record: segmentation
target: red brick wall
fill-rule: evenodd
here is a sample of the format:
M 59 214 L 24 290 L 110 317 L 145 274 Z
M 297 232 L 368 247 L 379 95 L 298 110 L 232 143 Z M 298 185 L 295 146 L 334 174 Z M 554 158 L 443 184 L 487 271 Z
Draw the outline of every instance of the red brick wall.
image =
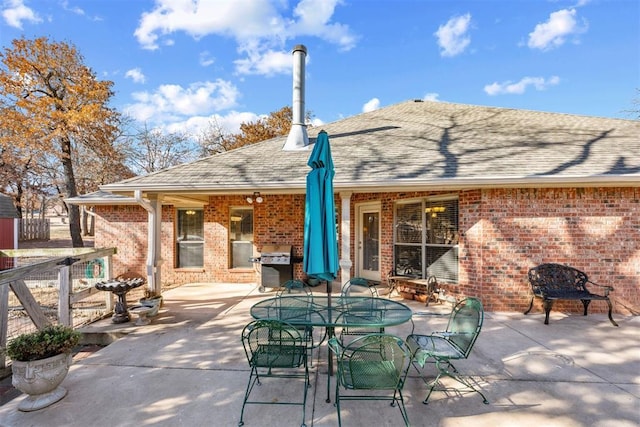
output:
M 520 310 L 527 306 L 529 285 L 525 277 L 529 268 L 544 262 L 555 262 L 569 265 L 584 271 L 593 282 L 615 287 L 611 297 L 617 312 L 640 312 L 640 190 L 632 188 L 591 188 L 587 189 L 509 189 L 484 190 L 479 207 L 481 219 L 466 230 L 467 255 L 461 262 L 461 270 L 478 272 L 481 278 L 477 282 L 484 300 L 490 301 L 489 307 L 493 310 Z M 579 312 L 582 306 L 580 302 L 556 302 L 558 309 Z M 604 312 L 607 304 L 595 301 L 590 304 L 589 312 Z M 473 289 L 470 281 L 462 285 Z
M 611 295 L 616 313 L 640 313 L 640 190 L 629 188 L 607 188 L 603 189 L 504 189 L 463 191 L 458 193 L 460 218 L 459 284 L 444 286 L 448 292 L 457 295 L 479 296 L 488 311 L 525 311 L 531 296 L 526 274 L 529 268 L 544 262 L 566 263 L 586 272 L 592 281 L 616 287 Z M 175 208 L 168 206 L 163 208 L 162 235 L 162 283 L 215 282 L 248 283 L 259 281 L 255 269 L 230 269 L 228 263 L 229 250 L 228 231 L 230 207 L 249 207 L 243 196 L 212 196 L 205 208 L 205 265 L 203 269 L 175 270 L 174 265 L 174 230 Z M 102 206 L 97 208 L 96 247 L 118 247 L 118 252 L 114 259 L 114 274 L 129 270 L 144 273 L 147 241 L 147 212 L 136 206 Z M 263 204 L 254 204 L 254 231 L 256 250 L 260 251 L 265 244 L 291 244 L 294 249 L 294 256 L 302 257 L 304 209 L 305 195 L 265 195 Z M 380 201 L 382 210 L 381 221 L 381 270 L 383 278 L 392 267 L 394 201 L 449 193 L 425 192 L 353 194 L 351 208 L 351 237 L 355 239 L 355 204 L 370 201 Z M 581 302 L 556 302 L 557 310 L 581 312 Z M 605 312 L 606 304 L 595 300 L 589 308 L 589 312 Z M 304 275 L 298 262 L 295 266 L 294 276 L 301 279 Z M 355 260 L 355 243 L 351 242 L 351 259 Z M 341 207 L 340 197 L 336 196 L 336 206 Z
M 230 211 L 231 207 L 254 207 L 254 242 L 258 255 L 264 244 L 282 244 L 293 245 L 293 256 L 302 257 L 305 195 L 264 195 L 264 203 L 249 205 L 243 196 L 211 196 L 209 205 L 204 207 L 204 234 L 205 238 L 204 261 L 204 269 L 175 269 L 175 227 L 176 209 L 172 206 L 164 206 L 162 214 L 162 283 L 213 282 L 249 283 L 258 281 L 256 270 L 252 268 L 238 269 L 229 269 L 229 250 L 228 231 Z M 114 275 L 131 270 L 145 275 L 147 247 L 147 212 L 140 206 L 98 206 L 96 212 L 100 219 L 96 224 L 95 247 L 117 247 L 118 252 L 114 259 Z M 294 266 L 294 276 L 299 278 L 303 276 L 301 264 L 297 262 Z
M 129 271 L 141 274 L 147 274 L 145 269 L 147 250 L 147 213 L 141 206 L 96 206 L 96 212 L 99 218 L 96 222 L 95 237 L 94 244 L 96 248 L 116 247 L 117 253 L 113 257 L 113 274 L 117 275 Z

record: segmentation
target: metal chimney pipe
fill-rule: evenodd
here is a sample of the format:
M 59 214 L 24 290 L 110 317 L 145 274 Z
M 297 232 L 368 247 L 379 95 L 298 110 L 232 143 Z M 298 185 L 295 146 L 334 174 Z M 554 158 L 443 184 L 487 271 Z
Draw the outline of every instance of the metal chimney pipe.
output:
M 292 116 L 292 126 L 283 149 L 284 151 L 302 149 L 309 145 L 308 135 L 304 121 L 305 115 L 305 62 L 307 51 L 305 45 L 296 45 L 293 50 L 293 93 Z

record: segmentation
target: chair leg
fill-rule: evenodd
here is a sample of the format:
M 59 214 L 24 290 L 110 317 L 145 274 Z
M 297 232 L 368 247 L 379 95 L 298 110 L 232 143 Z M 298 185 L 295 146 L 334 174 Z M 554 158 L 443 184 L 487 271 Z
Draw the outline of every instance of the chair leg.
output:
M 529 307 L 528 308 L 524 313 L 524 315 L 527 315 L 531 310 L 533 306 L 534 298 L 533 296 L 530 301 Z
M 463 385 L 479 394 L 483 399 L 483 404 L 489 404 L 489 402 L 484 394 L 476 387 L 469 381 L 466 380 L 459 375 L 457 370 L 453 364 L 448 361 L 444 361 L 436 360 L 436 366 L 438 370 L 438 374 L 435 379 L 430 382 L 431 386 L 427 395 L 422 404 L 428 404 L 428 400 L 437 385 L 439 381 L 442 376 L 447 376 L 455 380 Z
M 395 403 L 398 402 L 398 407 L 405 423 L 405 426 L 408 427 L 410 426 L 410 424 L 407 411 L 404 403 L 404 399 L 401 390 L 395 390 L 394 392 L 393 399 L 391 403 L 391 406 L 395 406 Z
M 257 367 L 252 367 L 249 380 L 245 394 L 241 411 L 240 422 L 239 420 L 238 427 L 245 425 L 243 420 L 245 407 L 248 401 L 253 388 L 256 384 L 261 385 L 259 373 Z M 304 388 L 303 401 L 301 404 L 296 402 L 290 402 L 284 403 L 298 406 L 302 405 L 302 418 L 301 427 L 306 427 L 305 421 L 306 415 L 306 405 L 308 389 L 311 387 L 308 364 L 305 361 L 304 368 Z M 251 401 L 252 404 L 268 404 L 268 401 Z M 271 374 L 267 374 L 268 377 Z
M 239 420 L 238 426 L 243 426 L 244 424 L 243 419 L 245 406 L 252 389 L 256 383 L 260 384 L 257 369 L 254 367 L 252 367 L 249 380 L 245 394 L 241 411 L 240 422 Z
M 583 304 L 584 310 L 583 315 L 586 316 L 587 316 L 588 309 L 589 303 L 590 305 L 591 300 L 581 300 L 582 304 Z
M 545 319 L 544 324 L 547 325 L 549 324 L 549 315 L 553 305 L 553 300 L 549 300 L 545 299 L 544 301 L 543 299 L 543 305 L 545 313 Z
M 613 320 L 612 315 L 612 305 L 609 299 L 604 300 L 607 302 L 608 306 L 608 317 L 610 321 L 614 326 L 618 327 L 619 325 Z
M 338 426 L 341 427 L 341 417 L 340 406 L 339 385 L 339 381 L 340 380 L 336 379 L 336 385 L 334 403 L 335 408 L 336 406 L 338 422 Z

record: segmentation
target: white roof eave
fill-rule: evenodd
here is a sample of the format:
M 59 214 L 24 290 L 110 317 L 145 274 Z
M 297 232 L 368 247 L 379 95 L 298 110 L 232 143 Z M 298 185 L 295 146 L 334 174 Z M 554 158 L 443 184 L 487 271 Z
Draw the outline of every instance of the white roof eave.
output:
M 386 192 L 430 190 L 461 190 L 491 188 L 532 188 L 591 187 L 640 186 L 640 174 L 633 175 L 619 176 L 600 175 L 594 176 L 547 176 L 525 177 L 520 176 L 502 177 L 467 178 L 423 179 L 391 180 L 374 180 L 353 182 L 347 181 L 334 181 L 334 192 L 346 191 L 357 192 Z M 130 194 L 137 190 L 145 193 L 178 194 L 200 194 L 221 195 L 260 191 L 270 194 L 305 194 L 305 184 L 298 182 L 278 183 L 249 183 L 242 185 L 221 185 L 217 186 L 205 185 L 171 185 L 161 184 L 136 186 L 132 184 L 111 184 L 100 187 L 102 190 L 117 194 Z M 123 197 L 114 198 L 88 197 L 81 197 L 65 199 L 66 203 L 82 205 L 134 205 L 139 203 L 134 197 Z

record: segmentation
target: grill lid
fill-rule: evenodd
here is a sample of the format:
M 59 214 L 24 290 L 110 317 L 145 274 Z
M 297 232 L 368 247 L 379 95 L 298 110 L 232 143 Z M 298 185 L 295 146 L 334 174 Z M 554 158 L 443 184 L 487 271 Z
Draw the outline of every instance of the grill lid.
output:
M 261 255 L 260 259 L 262 264 L 291 264 L 292 245 L 264 245 L 262 249 Z

